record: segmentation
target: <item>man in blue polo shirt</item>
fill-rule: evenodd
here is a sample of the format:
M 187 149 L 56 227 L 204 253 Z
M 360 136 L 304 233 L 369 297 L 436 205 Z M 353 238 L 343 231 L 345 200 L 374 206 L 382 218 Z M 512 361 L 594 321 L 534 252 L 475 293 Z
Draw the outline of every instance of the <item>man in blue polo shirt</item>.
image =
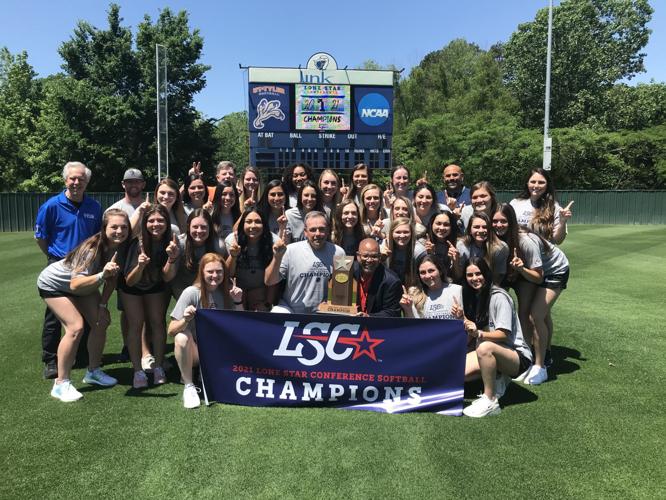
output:
M 62 174 L 65 184 L 65 191 L 47 200 L 39 209 L 35 227 L 35 238 L 38 245 L 47 258 L 47 265 L 64 258 L 66 254 L 87 238 L 101 230 L 102 210 L 100 204 L 84 194 L 92 173 L 82 162 L 69 162 L 64 166 Z M 61 334 L 61 324 L 53 313 L 47 308 L 45 314 L 42 336 L 42 359 L 45 364 L 44 378 L 55 378 L 57 374 L 57 361 L 56 356 Z

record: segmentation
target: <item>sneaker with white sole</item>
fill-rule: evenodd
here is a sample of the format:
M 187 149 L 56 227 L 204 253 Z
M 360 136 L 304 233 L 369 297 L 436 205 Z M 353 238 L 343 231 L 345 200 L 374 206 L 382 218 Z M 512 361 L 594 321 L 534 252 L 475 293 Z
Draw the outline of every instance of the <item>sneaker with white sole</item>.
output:
M 154 356 L 150 355 L 146 355 L 141 358 L 141 366 L 143 371 L 149 373 L 154 369 L 155 364 L 155 360 Z
M 153 382 L 156 386 L 157 385 L 165 384 L 167 380 L 165 372 L 163 368 L 159 366 L 156 366 L 153 370 Z
M 495 393 L 498 400 L 503 397 L 508 387 L 511 382 L 511 378 L 504 374 L 498 374 L 495 380 Z
M 133 388 L 138 389 L 144 388 L 148 387 L 148 379 L 146 374 L 143 370 L 139 370 L 134 372 L 133 381 Z
M 117 379 L 108 375 L 104 372 L 99 367 L 94 370 L 87 370 L 83 380 L 84 383 L 98 385 L 104 387 L 111 387 L 117 384 Z
M 528 375 L 529 375 L 533 365 L 530 365 L 524 372 L 520 374 L 516 377 L 512 379 L 512 381 L 517 382 L 524 382 Z
M 196 408 L 200 406 L 200 399 L 198 394 L 199 390 L 194 384 L 187 384 L 183 391 L 183 406 L 189 409 Z
M 463 409 L 463 414 L 470 417 L 479 418 L 487 416 L 496 415 L 500 413 L 501 409 L 497 398 L 491 400 L 483 393 L 479 398 Z
M 525 383 L 531 385 L 539 385 L 544 382 L 548 380 L 547 368 L 534 365 L 528 375 L 525 379 Z
M 73 402 L 80 399 L 84 396 L 72 385 L 70 380 L 66 379 L 59 384 L 55 381 L 51 392 L 51 396 L 63 402 Z

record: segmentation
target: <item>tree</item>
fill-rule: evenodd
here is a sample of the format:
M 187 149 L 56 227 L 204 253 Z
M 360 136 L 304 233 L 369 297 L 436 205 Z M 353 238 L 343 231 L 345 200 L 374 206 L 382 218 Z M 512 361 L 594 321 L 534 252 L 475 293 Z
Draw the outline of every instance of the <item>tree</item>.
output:
M 36 75 L 32 67 L 28 62 L 28 56 L 25 51 L 15 56 L 10 53 L 7 48 L 1 48 L 0 54 L 0 190 L 13 191 L 19 188 L 21 181 L 30 175 L 29 166 L 26 160 L 27 153 L 25 146 L 28 139 L 34 132 L 36 119 L 39 111 L 39 102 L 41 98 L 41 89 L 39 84 L 35 79 Z
M 650 31 L 647 27 L 653 11 L 647 0 L 563 0 L 559 6 L 553 9 L 553 47 L 551 77 L 551 125 L 555 127 L 568 126 L 583 122 L 600 112 L 604 105 L 603 95 L 618 80 L 631 78 L 637 73 L 644 71 L 643 60 L 645 54 L 639 51 L 647 44 Z M 547 9 L 540 9 L 533 22 L 521 24 L 505 46 L 505 77 L 510 89 L 521 105 L 524 124 L 531 127 L 543 126 L 543 111 L 545 88 L 548 13 Z
M 443 113 L 448 113 L 462 117 L 481 112 L 491 113 L 502 112 L 514 113 L 518 109 L 517 104 L 505 88 L 502 81 L 502 59 L 498 53 L 502 46 L 495 46 L 489 51 L 484 51 L 474 44 L 458 38 L 442 49 L 427 54 L 418 66 L 411 71 L 409 76 L 401 81 L 396 90 L 396 126 L 398 130 L 407 125 L 413 120 Z
M 174 14 L 166 7 L 154 24 L 147 15 L 139 26 L 134 50 L 131 29 L 123 26 L 119 7 L 113 3 L 108 10 L 108 29 L 98 29 L 83 20 L 79 22 L 71 39 L 61 45 L 59 52 L 64 61 L 62 67 L 65 73 L 46 79 L 43 108 L 36 126 L 37 132 L 29 146 L 32 152 L 33 180 L 31 186 L 46 188 L 52 173 L 68 160 L 77 159 L 89 165 L 94 172 L 90 190 L 118 189 L 124 170 L 129 167 L 139 167 L 150 177 L 156 174 L 156 146 L 155 43 L 166 45 L 168 53 L 168 81 L 170 176 L 178 178 L 185 172 L 193 160 L 211 161 L 215 148 L 212 125 L 201 118 L 193 105 L 193 96 L 205 86 L 205 73 L 210 67 L 198 63 L 203 47 L 203 41 L 197 30 L 190 30 L 186 12 Z
M 248 118 L 247 111 L 230 113 L 217 122 L 215 129 L 214 136 L 218 146 L 215 155 L 216 160 L 226 160 L 233 161 L 236 165 L 243 166 L 248 164 L 249 160 L 249 139 Z

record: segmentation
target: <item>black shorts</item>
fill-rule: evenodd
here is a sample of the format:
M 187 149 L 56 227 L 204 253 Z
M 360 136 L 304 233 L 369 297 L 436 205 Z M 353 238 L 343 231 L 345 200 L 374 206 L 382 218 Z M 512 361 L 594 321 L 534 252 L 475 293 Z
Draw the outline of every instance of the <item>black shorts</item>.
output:
M 168 288 L 163 282 L 148 289 L 141 289 L 134 287 L 130 287 L 126 285 L 119 288 L 123 292 L 131 295 L 140 296 L 153 294 L 164 293 L 168 291 Z
M 539 286 L 543 288 L 554 289 L 566 289 L 569 278 L 569 267 L 564 273 L 552 274 L 545 276 L 543 282 Z
M 67 292 L 55 291 L 47 291 L 40 288 L 38 288 L 39 293 L 40 297 L 44 299 L 48 298 L 69 297 L 75 297 L 75 295 Z
M 514 376 L 517 376 L 525 372 L 533 363 L 519 351 L 517 351 L 517 353 L 519 357 L 519 366 L 518 373 Z

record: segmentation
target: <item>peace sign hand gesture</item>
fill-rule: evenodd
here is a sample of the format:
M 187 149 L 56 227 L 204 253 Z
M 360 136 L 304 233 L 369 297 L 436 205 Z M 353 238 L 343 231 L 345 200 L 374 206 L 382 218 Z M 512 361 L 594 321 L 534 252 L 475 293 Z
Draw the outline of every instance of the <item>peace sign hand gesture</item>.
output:
M 411 308 L 413 303 L 412 297 L 409 295 L 407 290 L 404 285 L 402 287 L 403 293 L 401 298 L 399 302 L 400 305 L 403 310 L 410 310 L 411 312 Z
M 236 277 L 232 277 L 234 278 L 231 278 L 231 286 L 229 292 L 231 298 L 232 298 L 233 302 L 242 302 L 243 290 L 237 286 L 237 284 Z

